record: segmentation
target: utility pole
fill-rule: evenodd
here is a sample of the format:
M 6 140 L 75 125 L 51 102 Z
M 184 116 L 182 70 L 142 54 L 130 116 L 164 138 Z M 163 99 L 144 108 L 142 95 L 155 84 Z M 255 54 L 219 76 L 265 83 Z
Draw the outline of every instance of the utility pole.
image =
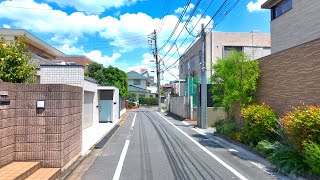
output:
M 154 32 L 149 36 L 151 40 L 151 45 L 154 45 L 154 52 L 154 56 L 156 60 L 156 66 L 157 82 L 157 86 L 158 102 L 158 112 L 161 112 L 161 103 L 160 86 L 160 64 L 159 60 L 160 61 L 158 57 L 159 57 L 158 55 L 157 38 L 157 33 L 155 29 Z M 154 44 L 153 43 L 154 41 Z
M 204 24 L 202 24 L 201 29 L 201 40 L 202 44 L 201 51 L 201 62 L 200 64 L 201 80 L 201 103 L 200 119 L 201 118 L 200 124 L 200 128 L 206 129 L 208 127 L 207 116 L 207 85 L 206 66 L 206 35 L 204 27 Z

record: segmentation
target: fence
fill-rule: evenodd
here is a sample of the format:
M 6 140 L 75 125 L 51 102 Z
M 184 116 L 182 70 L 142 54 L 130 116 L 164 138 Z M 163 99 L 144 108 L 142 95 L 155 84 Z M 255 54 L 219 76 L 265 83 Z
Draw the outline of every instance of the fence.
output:
M 0 167 L 5 165 L 13 161 L 40 161 L 44 167 L 63 167 L 76 156 L 80 155 L 81 150 L 82 118 L 82 96 L 83 90 L 79 87 L 65 85 L 35 84 L 16 84 L 0 82 L 1 99 L 11 100 L 9 104 L 0 104 L 0 132 L 1 136 L 0 151 Z M 37 101 L 44 101 L 44 108 L 37 108 Z

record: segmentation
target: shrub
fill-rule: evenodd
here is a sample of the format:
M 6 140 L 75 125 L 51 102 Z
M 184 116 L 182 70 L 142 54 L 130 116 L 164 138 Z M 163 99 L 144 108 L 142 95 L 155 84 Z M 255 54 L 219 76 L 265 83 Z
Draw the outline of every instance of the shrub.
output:
M 311 167 L 311 171 L 316 174 L 320 175 L 320 145 L 316 143 L 312 142 L 304 142 L 304 154 L 305 162 Z
M 272 143 L 267 140 L 263 140 L 259 142 L 258 143 L 256 147 L 256 149 L 260 152 L 264 153 L 265 154 L 269 154 L 273 153 L 273 149 L 274 149 L 273 143 Z
M 128 104 L 128 108 L 131 108 L 136 106 L 137 105 L 133 102 L 129 102 Z
M 141 98 L 143 97 L 139 98 L 139 103 L 145 105 L 158 105 L 158 98 Z
M 277 166 L 277 168 L 280 172 L 290 174 L 294 173 L 298 173 L 302 174 L 309 171 L 309 166 L 304 162 L 304 158 L 302 153 L 294 148 L 293 146 L 285 145 L 282 144 L 278 142 L 277 142 L 272 146 L 274 147 L 273 152 L 269 157 L 268 160 L 272 163 Z
M 216 126 L 216 131 L 221 134 L 225 135 L 232 139 L 242 142 L 243 142 L 243 137 L 241 132 L 236 123 L 237 122 L 235 122 L 231 120 L 220 120 L 214 123 L 215 128 Z
M 279 123 L 277 121 L 277 117 L 275 113 L 270 107 L 265 104 L 261 104 L 263 105 L 251 105 L 246 108 L 242 109 L 241 113 L 243 117 L 244 117 L 246 121 L 244 126 L 243 129 L 244 134 L 248 141 L 249 141 L 254 145 L 263 140 L 274 141 L 278 139 L 278 137 L 276 131 L 279 127 Z
M 297 148 L 301 150 L 302 148 L 303 150 L 303 142 L 308 141 L 314 142 L 315 143 L 320 144 L 320 108 L 316 106 L 305 106 L 303 107 L 296 108 L 291 112 L 287 113 L 284 117 L 280 119 L 281 122 L 290 142 Z

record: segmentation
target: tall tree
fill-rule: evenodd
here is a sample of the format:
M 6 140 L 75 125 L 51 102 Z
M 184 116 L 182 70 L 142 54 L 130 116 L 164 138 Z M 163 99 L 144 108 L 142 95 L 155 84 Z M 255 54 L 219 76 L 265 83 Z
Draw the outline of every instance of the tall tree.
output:
M 5 82 L 21 83 L 34 82 L 35 80 L 36 74 L 35 65 L 32 65 L 28 62 L 30 61 L 32 57 L 30 52 L 29 51 L 28 53 L 26 41 L 27 43 L 27 38 L 23 36 L 21 36 L 16 40 L 12 42 L 8 43 L 6 43 L 4 39 L 0 39 L 0 79 Z
M 233 51 L 230 57 L 223 59 L 219 59 L 217 63 L 213 66 L 213 70 L 214 74 L 212 75 L 211 80 L 213 84 L 213 99 L 217 102 L 216 106 L 220 106 L 225 107 L 229 111 L 232 105 L 239 102 L 242 107 L 254 101 L 254 92 L 256 88 L 259 75 L 259 62 L 256 60 L 251 60 L 242 52 Z
M 93 63 L 88 66 L 88 70 L 86 75 L 97 80 L 100 85 L 107 86 L 114 86 L 118 88 L 120 92 L 120 96 L 123 98 L 127 97 L 128 93 L 128 81 L 127 76 L 125 72 L 115 67 L 110 66 L 106 68 L 101 64 L 94 62 L 96 63 Z

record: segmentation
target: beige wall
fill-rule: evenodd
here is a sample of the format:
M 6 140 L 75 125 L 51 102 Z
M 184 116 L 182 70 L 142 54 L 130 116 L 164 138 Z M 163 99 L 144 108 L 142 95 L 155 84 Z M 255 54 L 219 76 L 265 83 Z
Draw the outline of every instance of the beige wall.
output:
M 263 52 L 263 47 L 270 47 L 271 45 L 270 38 L 270 34 L 254 33 L 240 33 L 220 32 L 214 32 L 213 35 L 213 60 L 212 58 L 213 64 L 216 63 L 217 59 L 222 58 L 223 58 L 223 52 L 224 46 L 245 46 L 244 51 L 250 58 L 254 59 L 258 59 L 265 56 L 271 54 L 270 50 L 265 50 L 267 51 Z
M 224 108 L 216 107 L 208 107 L 207 109 L 208 125 L 209 126 L 211 126 L 216 122 L 222 119 L 226 119 L 226 115 L 227 116 Z M 197 112 L 198 114 L 197 110 L 198 110 L 197 108 L 193 108 L 193 119 L 196 120 L 197 120 Z
M 272 49 L 272 53 L 274 53 L 308 42 L 315 39 L 320 38 L 320 0 L 293 0 L 292 9 L 282 15 L 271 21 L 271 35 Z
M 270 34 L 254 33 L 215 32 L 212 33 L 208 33 L 206 37 L 206 58 L 207 78 L 211 78 L 210 77 L 212 73 L 211 68 L 214 63 L 216 63 L 217 59 L 223 57 L 223 52 L 224 46 L 244 46 L 244 51 L 250 58 L 254 59 L 258 59 L 271 54 L 270 49 L 271 43 L 270 38 Z M 188 68 L 188 61 L 190 61 L 190 70 L 196 72 L 196 77 L 200 78 L 200 66 L 199 53 L 201 49 L 201 41 L 199 38 L 182 56 L 179 61 L 179 75 L 180 79 L 185 79 Z M 264 48 L 268 47 L 269 49 Z

